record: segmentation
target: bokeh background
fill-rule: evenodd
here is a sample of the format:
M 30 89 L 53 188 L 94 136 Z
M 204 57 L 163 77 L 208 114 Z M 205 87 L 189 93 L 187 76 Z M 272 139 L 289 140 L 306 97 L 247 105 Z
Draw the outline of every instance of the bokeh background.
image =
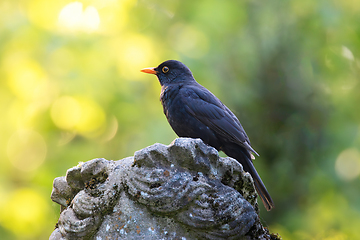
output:
M 0 239 L 47 239 L 52 231 L 59 215 L 59 206 L 50 200 L 53 178 L 65 175 L 67 169 L 81 162 L 100 157 L 115 160 L 132 155 L 135 151 L 157 142 L 168 144 L 176 137 L 165 119 L 159 99 L 160 87 L 156 77 L 138 72 L 141 68 L 156 66 L 167 58 L 180 60 L 190 67 L 198 81 L 213 92 L 239 117 L 260 157 L 255 160 L 255 164 L 276 204 L 276 208 L 267 213 L 261 205 L 261 220 L 273 232 L 277 232 L 285 239 L 327 239 L 331 240 L 360 239 L 360 79 L 360 0 L 276 0 L 270 1 L 248 0 L 239 1 L 137 0 L 85 0 L 76 2 L 67 0 L 0 0 Z

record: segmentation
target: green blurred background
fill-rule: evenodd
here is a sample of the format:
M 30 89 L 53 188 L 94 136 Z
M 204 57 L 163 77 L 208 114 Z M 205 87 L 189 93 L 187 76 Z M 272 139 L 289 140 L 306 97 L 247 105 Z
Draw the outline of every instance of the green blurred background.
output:
M 0 0 L 0 13 L 0 233 L 0 239 L 47 239 L 52 231 L 59 215 L 59 206 L 50 200 L 53 178 L 65 175 L 67 169 L 81 162 L 100 157 L 115 160 L 132 155 L 135 151 L 157 142 L 168 144 L 176 137 L 165 119 L 159 99 L 160 87 L 156 77 L 138 72 L 141 68 L 156 66 L 166 59 L 177 59 L 189 66 L 198 81 L 213 92 L 239 117 L 260 157 L 256 159 L 255 164 L 275 202 L 276 208 L 267 213 L 261 205 L 261 218 L 272 232 L 277 232 L 285 239 L 360 239 L 360 150 L 360 60 L 356 58 L 360 52 L 360 0 L 287 0 L 259 1 L 255 0 L 233 1 L 98 0 L 75 2 L 60 0 Z

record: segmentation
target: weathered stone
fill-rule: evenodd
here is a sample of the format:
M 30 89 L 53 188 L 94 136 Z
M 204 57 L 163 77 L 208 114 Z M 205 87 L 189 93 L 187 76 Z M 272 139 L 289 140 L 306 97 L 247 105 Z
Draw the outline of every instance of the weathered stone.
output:
M 68 203 L 68 201 L 74 197 L 76 193 L 76 191 L 74 191 L 74 189 L 69 186 L 65 179 L 65 177 L 57 177 L 59 178 L 55 178 L 53 184 L 53 189 L 51 195 L 51 200 L 59 204 L 64 207 L 67 207 Z
M 265 239 L 267 232 L 260 224 L 255 192 L 251 176 L 243 171 L 242 166 L 235 160 L 231 158 L 221 158 L 215 149 L 206 145 L 199 139 L 179 138 L 169 145 L 155 144 L 139 151 L 135 152 L 134 157 L 130 157 L 117 161 L 110 161 L 103 159 L 95 159 L 68 170 L 66 178 L 58 178 L 54 180 L 54 188 L 51 196 L 52 200 L 67 208 L 59 216 L 58 226 L 49 239 L 182 239 Z M 65 200 L 70 198 L 71 202 Z

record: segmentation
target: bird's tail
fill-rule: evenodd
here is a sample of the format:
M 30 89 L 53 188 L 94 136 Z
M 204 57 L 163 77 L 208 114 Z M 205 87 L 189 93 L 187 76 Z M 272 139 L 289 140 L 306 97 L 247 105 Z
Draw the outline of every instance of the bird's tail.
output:
M 248 167 L 246 170 L 244 166 L 244 170 L 249 172 L 253 179 L 256 190 L 260 197 L 267 211 L 269 211 L 275 206 L 273 201 L 265 186 L 257 172 L 252 162 L 252 160 L 248 159 L 247 163 Z
M 265 186 L 255 168 L 251 159 L 249 152 L 243 148 L 238 146 L 235 151 L 235 148 L 223 150 L 229 156 L 234 158 L 243 165 L 244 171 L 249 172 L 253 179 L 256 190 L 262 201 L 267 211 L 269 211 L 275 206 L 273 201 Z M 226 151 L 226 150 L 230 150 L 231 151 Z

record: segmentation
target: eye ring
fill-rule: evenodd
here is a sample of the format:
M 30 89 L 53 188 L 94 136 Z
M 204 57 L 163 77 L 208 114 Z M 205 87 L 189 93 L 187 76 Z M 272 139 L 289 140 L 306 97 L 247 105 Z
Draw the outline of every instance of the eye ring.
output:
M 169 70 L 170 69 L 166 66 L 165 65 L 162 69 L 163 74 L 164 73 L 167 73 Z

